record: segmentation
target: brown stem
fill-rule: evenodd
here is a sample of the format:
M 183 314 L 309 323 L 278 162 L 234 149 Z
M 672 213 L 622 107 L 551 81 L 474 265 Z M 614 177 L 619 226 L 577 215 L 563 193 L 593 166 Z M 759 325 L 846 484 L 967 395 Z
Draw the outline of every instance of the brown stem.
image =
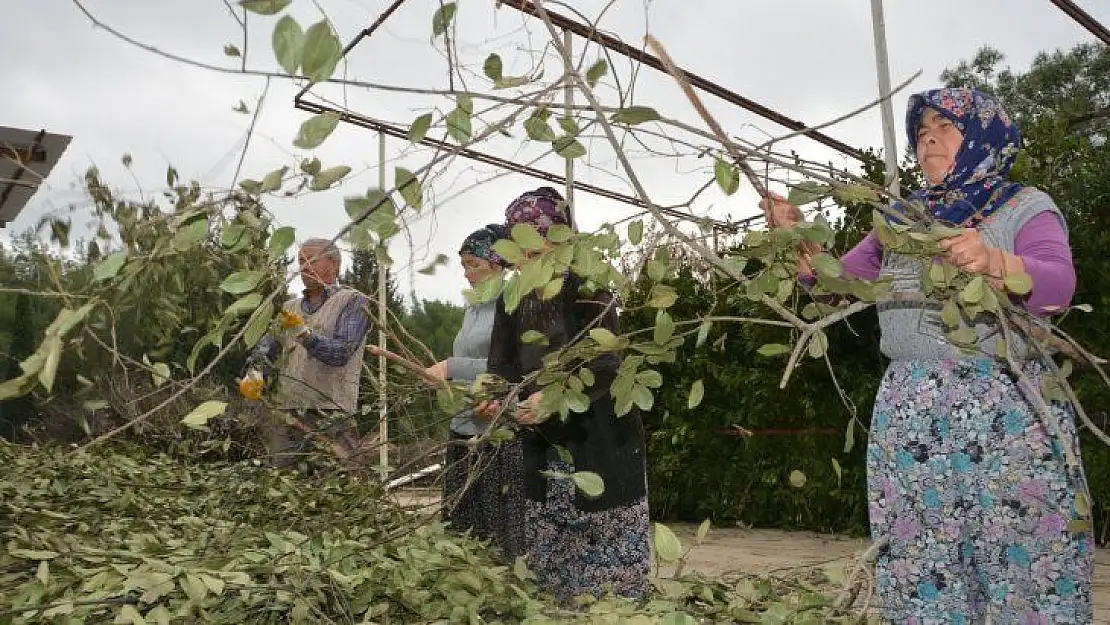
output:
M 688 246 L 732 278 L 745 284 L 749 280 L 741 273 L 724 261 L 713 251 L 698 242 L 693 240 L 663 217 L 656 204 L 652 202 L 639 178 L 624 152 L 620 148 L 620 143 L 611 124 L 600 111 L 601 106 L 593 90 L 578 72 L 572 70 L 571 77 L 598 115 L 597 120 L 615 151 L 617 158 L 635 190 L 637 195 L 645 204 L 664 229 L 677 239 L 685 242 Z M 541 1 L 534 2 L 537 16 L 544 21 L 554 46 L 567 66 L 574 65 L 561 41 L 557 31 Z M 784 319 L 799 328 L 804 328 L 808 325 L 791 311 L 772 298 L 765 295 L 760 300 L 770 307 Z
M 231 184 L 233 190 L 238 181 L 246 156 L 248 152 L 253 134 L 271 84 L 271 78 L 267 77 L 263 91 L 256 103 L 256 107 L 254 111 L 249 125 L 244 143 Z
M 768 191 L 757 174 L 747 162 L 746 156 L 735 149 L 720 125 L 710 113 L 692 87 L 684 74 L 673 61 L 660 42 L 650 35 L 645 35 L 645 42 L 654 52 L 664 66 L 667 72 L 678 84 L 695 109 L 710 128 L 717 140 L 728 150 L 730 155 L 761 197 L 765 198 L 769 197 Z M 770 224 L 770 215 L 768 211 L 767 218 Z
M 1097 425 L 1093 421 L 1082 406 L 1074 389 L 1064 376 L 1050 355 L 1040 343 L 1033 343 L 1041 355 L 1042 359 L 1057 378 L 1058 382 L 1067 395 L 1082 423 L 1098 438 L 1105 444 L 1110 445 L 1110 437 Z M 1100 364 L 1094 356 L 1084 350 L 1072 341 L 1075 351 L 1079 353 L 1084 357 L 1090 359 L 1087 364 L 1095 369 L 1106 384 L 1110 387 L 1110 381 Z M 1069 353 L 1068 357 L 1074 359 Z
M 876 561 L 881 551 L 889 545 L 890 540 L 889 536 L 882 536 L 871 545 L 858 559 L 856 565 L 845 584 L 845 588 L 832 606 L 837 610 L 845 610 L 849 608 L 860 590 L 861 584 L 857 584 L 855 580 L 864 569 L 873 565 Z
M 386 350 L 382 350 L 376 346 L 370 345 L 366 348 L 373 356 L 383 356 L 388 360 L 401 366 L 411 372 L 415 373 L 421 377 L 428 383 L 437 386 L 445 386 L 446 382 L 427 373 L 426 368 L 403 357 L 393 352 Z
M 1039 389 L 1035 387 L 1016 359 L 1012 352 L 1013 341 L 1015 337 L 1010 323 L 1004 314 L 1000 314 L 998 317 L 1007 348 L 1003 358 L 1027 396 L 1049 431 L 1049 435 L 1058 439 L 1064 451 L 1068 467 L 1081 467 L 1077 453 L 1069 441 L 1063 438 L 1060 425 Z
M 845 319 L 874 305 L 874 303 L 860 301 L 852 304 L 846 308 L 823 318 L 812 324 L 808 324 L 796 344 L 780 381 L 780 389 L 785 389 L 800 359 L 801 351 L 806 347 L 808 342 L 816 332 Z

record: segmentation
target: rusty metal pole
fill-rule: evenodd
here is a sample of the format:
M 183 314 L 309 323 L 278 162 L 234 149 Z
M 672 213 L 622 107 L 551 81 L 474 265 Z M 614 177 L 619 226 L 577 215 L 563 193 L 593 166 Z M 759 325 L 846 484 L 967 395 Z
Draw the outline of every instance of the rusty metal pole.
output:
M 1105 44 L 1110 45 L 1110 30 L 1073 2 L 1070 0 L 1051 0 L 1052 3 L 1062 10 L 1070 17 L 1098 38 Z

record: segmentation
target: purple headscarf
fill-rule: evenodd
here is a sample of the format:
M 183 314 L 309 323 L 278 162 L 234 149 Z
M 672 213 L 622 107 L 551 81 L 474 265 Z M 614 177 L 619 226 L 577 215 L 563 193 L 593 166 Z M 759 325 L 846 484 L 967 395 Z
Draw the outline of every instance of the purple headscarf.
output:
M 569 210 L 562 195 L 555 188 L 545 186 L 525 193 L 509 204 L 505 212 L 506 226 L 510 231 L 514 225 L 523 223 L 533 225 L 541 234 L 545 235 L 550 227 L 557 224 L 570 225 L 570 219 Z

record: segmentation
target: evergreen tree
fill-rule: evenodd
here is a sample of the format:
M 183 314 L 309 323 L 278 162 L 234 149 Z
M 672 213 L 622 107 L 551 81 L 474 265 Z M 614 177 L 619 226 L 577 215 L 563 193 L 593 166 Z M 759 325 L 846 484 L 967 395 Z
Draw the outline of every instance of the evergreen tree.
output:
M 412 313 L 406 316 L 404 324 L 409 333 L 431 351 L 436 359 L 441 360 L 452 355 L 455 337 L 461 327 L 465 309 L 461 306 L 446 302 L 434 300 L 425 300 L 412 309 Z
M 36 348 L 36 331 L 32 307 L 31 296 L 25 293 L 16 295 L 14 321 L 10 346 L 7 356 L 0 365 L 0 370 L 3 374 L 2 381 L 17 377 L 22 373 L 19 363 L 33 354 Z M 30 396 L 23 396 L 0 403 L 0 437 L 11 440 L 19 426 L 30 418 L 33 411 L 33 403 Z
M 378 292 L 378 260 L 374 250 L 358 250 L 353 253 L 353 261 L 350 267 L 341 277 L 340 283 L 357 289 L 376 301 Z M 386 289 L 387 308 L 399 319 L 404 317 L 405 313 L 404 303 L 398 292 L 397 286 L 391 271 L 386 271 Z

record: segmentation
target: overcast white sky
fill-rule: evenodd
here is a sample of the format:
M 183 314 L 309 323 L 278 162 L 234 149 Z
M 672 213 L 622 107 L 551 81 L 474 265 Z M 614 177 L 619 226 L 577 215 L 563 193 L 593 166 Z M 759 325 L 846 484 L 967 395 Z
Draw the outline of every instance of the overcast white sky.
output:
M 0 38 L 7 52 L 0 124 L 74 136 L 68 150 L 40 192 L 0 237 L 24 230 L 50 211 L 63 212 L 84 198 L 73 186 L 89 165 L 98 164 L 109 184 L 131 197 L 158 192 L 170 162 L 183 174 L 215 189 L 230 185 L 251 117 L 231 110 L 242 99 L 253 109 L 265 79 L 193 68 L 136 48 L 93 26 L 72 0 L 6 0 L 0 24 Z M 636 45 L 648 31 L 663 42 L 680 65 L 806 124 L 822 123 L 875 98 L 877 91 L 868 0 L 621 0 L 602 19 L 603 28 Z M 1000 49 L 1013 69 L 1026 68 L 1038 51 L 1066 48 L 1094 38 L 1047 0 L 893 0 L 885 3 L 892 83 L 924 70 L 912 90 L 934 87 L 942 70 L 972 56 L 983 43 Z M 462 237 L 480 225 L 500 220 L 507 201 L 538 183 L 519 176 L 500 177 L 476 187 L 500 171 L 460 160 L 453 162 L 430 188 L 431 206 L 410 226 L 411 244 L 400 237 L 390 249 L 398 263 L 397 280 L 406 295 L 414 289 L 421 298 L 461 301 L 462 277 L 454 254 Z M 239 61 L 222 55 L 226 42 L 242 46 L 242 32 L 221 0 L 83 0 L 96 18 L 129 36 L 173 54 L 233 69 Z M 409 0 L 375 37 L 355 49 L 345 70 L 349 79 L 415 87 L 446 88 L 445 61 L 429 44 L 435 0 Z M 298 239 L 335 234 L 346 221 L 341 199 L 377 185 L 377 137 L 365 130 L 343 124 L 315 154 L 327 165 L 346 163 L 354 169 L 344 185 L 332 191 L 268 203 L 280 222 L 297 228 Z M 490 52 L 502 54 L 508 74 L 520 74 L 543 62 L 548 80 L 560 73 L 553 56 L 535 53 L 547 39 L 542 24 L 506 7 L 495 11 L 492 1 L 463 0 L 457 18 L 460 56 L 479 70 L 466 84 L 486 92 L 489 83 L 480 75 L 481 60 Z M 256 178 L 284 164 L 295 165 L 304 154 L 291 145 L 299 123 L 308 116 L 291 105 L 298 86 L 286 80 L 274 80 L 243 167 L 243 176 Z M 447 98 L 327 86 L 316 91 L 357 111 L 408 125 L 421 112 L 452 107 Z M 650 193 L 659 203 L 677 202 L 712 174 L 706 159 L 647 157 L 633 146 L 629 149 Z M 662 114 L 702 126 L 671 82 L 645 69 L 636 81 L 635 102 L 654 105 Z M 346 44 L 388 4 L 384 0 L 319 0 Z M 707 95 L 706 102 L 729 132 L 753 140 L 785 129 Z M 580 179 L 626 192 L 631 188 L 600 140 L 590 140 L 588 161 L 579 170 Z M 269 42 L 275 19 L 250 15 L 247 67 L 266 71 L 278 69 Z M 881 147 L 883 137 L 877 110 L 825 131 L 850 145 Z M 746 190 L 730 198 L 711 191 L 693 207 L 701 215 L 741 217 L 754 213 L 754 196 Z M 630 215 L 630 209 L 582 193 L 577 199 L 579 225 L 589 228 Z M 415 169 L 431 154 L 398 140 L 389 140 L 389 185 L 395 163 Z M 808 140 L 786 144 L 807 157 L 850 166 L 844 158 Z M 305 27 L 321 18 L 312 1 L 293 0 L 291 11 Z M 440 252 L 452 257 L 452 264 L 429 278 L 412 272 Z M 1078 3 L 1102 23 L 1110 23 L 1110 3 L 1087 0 Z M 522 161 L 536 152 L 515 150 L 518 142 L 497 141 L 489 149 Z M 593 19 L 605 3 L 579 0 L 570 4 Z M 626 61 L 613 68 L 626 86 L 634 69 Z M 561 173 L 561 158 L 548 156 L 537 166 Z M 906 97 L 904 92 L 893 100 L 899 130 Z M 132 154 L 134 178 L 119 163 L 124 152 Z M 549 9 L 567 14 L 567 8 L 549 3 Z M 615 91 L 602 89 L 610 104 Z

